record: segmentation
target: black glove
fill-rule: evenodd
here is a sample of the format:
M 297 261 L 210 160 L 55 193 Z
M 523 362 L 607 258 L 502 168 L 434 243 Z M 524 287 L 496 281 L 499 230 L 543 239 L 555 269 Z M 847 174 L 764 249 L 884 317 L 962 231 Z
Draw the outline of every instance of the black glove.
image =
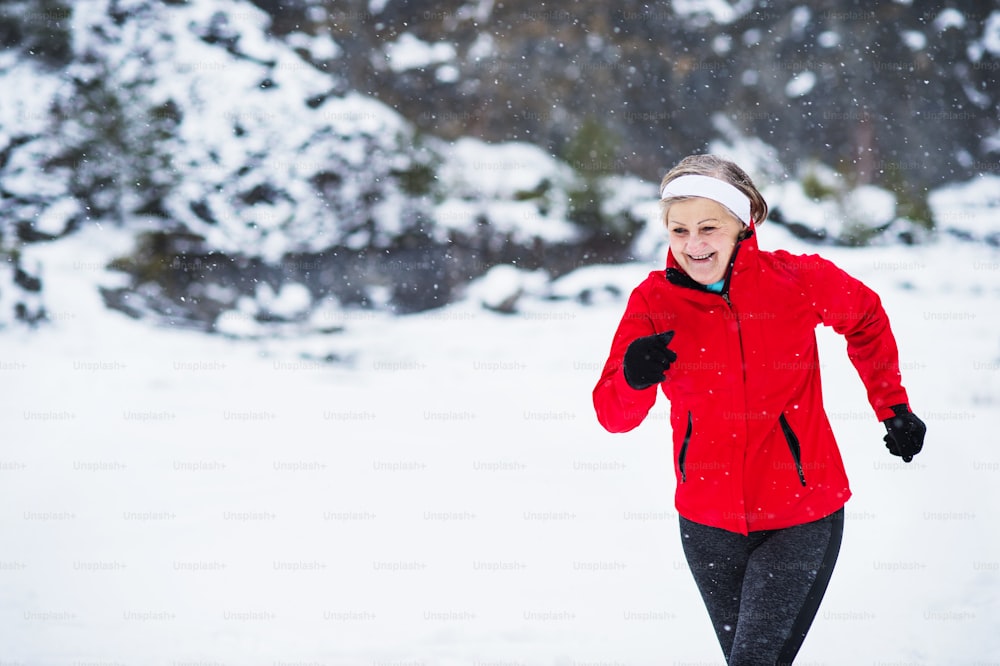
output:
M 884 437 L 886 446 L 891 454 L 902 457 L 905 462 L 911 462 L 913 457 L 921 451 L 926 430 L 926 426 L 916 415 L 911 412 L 906 404 L 901 404 L 890 407 L 896 415 L 883 421 L 888 434 Z
M 676 353 L 667 347 L 674 335 L 674 331 L 669 331 L 659 334 L 638 338 L 629 345 L 624 355 L 622 366 L 626 381 L 633 389 L 640 390 L 644 389 L 664 381 L 664 373 L 677 358 Z

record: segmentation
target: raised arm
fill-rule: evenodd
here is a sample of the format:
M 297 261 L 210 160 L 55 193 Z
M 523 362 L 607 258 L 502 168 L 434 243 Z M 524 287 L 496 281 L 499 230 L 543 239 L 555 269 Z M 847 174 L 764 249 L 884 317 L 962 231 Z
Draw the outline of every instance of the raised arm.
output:
M 640 290 L 636 289 L 631 294 L 625 313 L 620 322 L 613 339 L 610 353 L 598 382 L 593 391 L 593 402 L 599 423 L 610 432 L 624 432 L 634 429 L 642 422 L 655 402 L 658 383 L 639 389 L 633 388 L 626 379 L 623 369 L 623 360 L 630 344 L 636 340 L 657 334 L 646 300 Z M 666 349 L 667 340 L 662 344 Z

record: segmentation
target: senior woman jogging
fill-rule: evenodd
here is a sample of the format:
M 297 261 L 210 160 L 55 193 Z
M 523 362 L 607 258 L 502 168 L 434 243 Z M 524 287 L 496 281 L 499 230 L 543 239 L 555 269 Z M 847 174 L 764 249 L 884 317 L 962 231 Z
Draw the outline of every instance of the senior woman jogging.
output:
M 641 424 L 655 402 L 658 385 L 670 403 L 677 506 L 684 552 L 729 666 L 792 664 L 817 612 L 840 550 L 845 504 L 851 493 L 839 450 L 823 406 L 815 327 L 826 324 L 846 338 L 848 355 L 864 383 L 874 415 L 886 426 L 885 442 L 889 452 L 909 462 L 922 448 L 926 425 L 911 412 L 899 372 L 897 347 L 878 295 L 821 256 L 759 251 L 755 227 L 767 217 L 767 204 L 746 173 L 734 163 L 708 154 L 686 157 L 664 177 L 661 188 L 663 219 L 669 239 L 666 270 L 654 271 L 632 292 L 593 397 L 598 420 L 609 432 L 626 432 Z

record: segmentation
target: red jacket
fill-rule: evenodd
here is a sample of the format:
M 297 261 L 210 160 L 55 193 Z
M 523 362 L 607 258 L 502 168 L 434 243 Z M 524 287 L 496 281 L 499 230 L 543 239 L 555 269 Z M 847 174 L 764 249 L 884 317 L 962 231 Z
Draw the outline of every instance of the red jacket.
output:
M 626 382 L 621 368 L 624 351 L 635 338 L 675 330 L 670 347 L 678 355 L 660 387 L 670 403 L 676 488 L 675 503 L 679 513 L 692 521 L 740 533 L 786 527 L 819 519 L 841 508 L 851 494 L 841 457 L 823 406 L 815 327 L 824 323 L 846 337 L 848 354 L 866 387 L 869 401 L 879 421 L 893 416 L 890 406 L 909 402 L 900 379 L 896 344 L 880 300 L 872 290 L 820 256 L 760 251 L 754 234 L 737 245 L 722 295 L 709 291 L 686 276 L 668 251 L 667 271 L 653 271 L 632 293 L 613 340 L 609 357 L 592 397 L 599 422 L 610 432 L 626 432 L 641 424 L 656 400 L 656 387 L 635 391 Z

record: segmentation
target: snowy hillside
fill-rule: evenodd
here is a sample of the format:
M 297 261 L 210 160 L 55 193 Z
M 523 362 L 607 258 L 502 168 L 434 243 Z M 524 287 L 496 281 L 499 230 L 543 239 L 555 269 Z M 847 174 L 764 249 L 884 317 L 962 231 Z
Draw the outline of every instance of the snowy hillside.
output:
M 43 323 L 48 315 L 45 265 L 26 263 L 22 245 L 59 239 L 91 224 L 118 225 L 135 235 L 113 264 L 129 278 L 102 292 L 107 307 L 157 323 L 245 337 L 329 329 L 341 310 L 359 306 L 405 314 L 440 307 L 464 297 L 468 283 L 498 265 L 514 264 L 557 277 L 583 265 L 649 257 L 641 232 L 650 219 L 649 207 L 635 207 L 655 185 L 633 175 L 640 162 L 615 158 L 613 129 L 621 113 L 566 122 L 564 146 L 558 152 L 527 133 L 493 144 L 468 135 L 448 140 L 427 130 L 426 118 L 407 117 L 383 101 L 393 96 L 351 78 L 366 34 L 337 31 L 337 21 L 374 21 L 388 31 L 370 54 L 381 70 L 403 79 L 431 72 L 449 87 L 467 57 L 492 63 L 500 46 L 483 33 L 466 52 L 402 32 L 388 40 L 401 8 L 381 3 L 345 17 L 312 5 L 298 30 L 280 26 L 281 10 L 240 0 L 175 2 L 88 0 L 64 6 L 57 1 L 19 0 L 0 10 L 0 27 L 24 38 L 0 55 L 0 142 L 0 325 Z M 889 161 L 876 166 L 903 179 L 886 189 L 814 158 L 790 157 L 771 131 L 752 139 L 738 119 L 721 112 L 698 116 L 711 127 L 697 133 L 710 150 L 720 146 L 756 156 L 744 163 L 767 188 L 776 220 L 802 235 L 837 244 L 924 242 L 934 215 L 935 188 L 914 198 L 905 170 L 925 171 L 929 164 Z M 710 5 L 692 3 L 673 8 L 688 23 L 704 22 L 726 31 L 742 20 L 771 20 L 741 8 L 720 13 Z M 938 226 L 975 239 L 997 242 L 974 221 L 941 219 Z M 458 22 L 494 20 L 504 12 L 488 2 L 456 14 Z M 976 32 L 976 63 L 992 58 L 993 32 Z M 833 16 L 793 11 L 802 35 Z M 679 134 L 653 117 L 650 126 L 666 138 Z M 477 133 L 476 115 L 463 111 L 469 134 Z M 586 70 L 598 89 L 607 70 Z M 42 35 L 55 41 L 43 49 L 36 43 Z M 535 27 L 549 19 L 529 14 Z
M 239 0 L 86 0 L 74 4 L 66 51 L 0 54 L 0 241 L 0 609 L 0 666 L 114 664 L 152 666 L 653 666 L 721 663 L 718 646 L 679 547 L 666 401 L 634 432 L 610 436 L 592 414 L 591 395 L 629 291 L 666 257 L 654 183 L 617 168 L 592 171 L 525 140 L 435 137 L 349 81 L 364 33 L 313 36 L 285 25 L 281 39 L 263 9 Z M 991 441 L 1000 427 L 1000 182 L 993 174 L 939 185 L 926 196 L 936 232 L 915 223 L 913 204 L 820 164 L 783 162 L 779 149 L 725 119 L 698 111 L 713 132 L 704 147 L 735 159 L 752 173 L 775 213 L 759 230 L 761 247 L 822 254 L 879 291 L 899 343 L 904 384 L 929 430 L 925 451 L 909 465 L 891 457 L 840 338 L 820 330 L 825 401 L 852 483 L 843 548 L 828 594 L 797 663 L 823 665 L 980 666 L 997 663 L 1000 608 L 1000 455 Z M 398 76 L 399 87 L 461 83 L 461 54 L 488 64 L 500 46 L 480 37 L 471 51 L 387 30 L 375 67 Z M 727 26 L 764 19 L 747 4 L 689 2 L 676 4 L 689 22 Z M 405 3 L 344 1 L 329 16 L 349 10 L 392 26 Z M 462 25 L 495 16 L 501 5 L 484 0 L 445 18 Z M 980 39 L 978 57 L 990 63 L 1000 22 L 962 28 Z M 803 77 L 791 92 L 806 97 L 830 82 Z M 586 93 L 615 69 L 590 69 Z M 800 34 L 816 16 L 798 11 Z M 601 57 L 594 38 L 580 42 Z
M 366 86 L 428 133 L 455 139 L 473 132 L 492 141 L 529 140 L 559 154 L 595 122 L 601 127 L 601 161 L 649 180 L 657 179 L 666 166 L 724 136 L 720 119 L 746 136 L 762 137 L 774 146 L 776 159 L 794 171 L 816 160 L 853 183 L 897 191 L 915 216 L 924 215 L 925 193 L 947 181 L 999 173 L 997 95 L 1000 90 L 1000 12 L 992 2 L 951 3 L 927 0 L 860 4 L 850 0 L 829 0 L 823 3 L 696 0 L 669 2 L 578 0 L 559 2 L 443 0 L 427 6 L 410 3 L 340 0 L 334 5 L 314 1 L 302 17 L 319 33 L 328 30 L 345 46 L 339 69 L 352 84 Z M 263 3 L 278 20 L 292 11 L 289 3 Z
M 464 282 L 519 254 L 529 264 L 548 246 L 560 246 L 570 262 L 586 253 L 572 246 L 611 231 L 577 225 L 570 199 L 583 191 L 601 211 L 598 218 L 626 229 L 636 222 L 604 201 L 602 179 L 584 185 L 570 166 L 524 141 L 491 146 L 472 138 L 451 143 L 417 132 L 412 123 L 365 91 L 348 88 L 338 75 L 320 70 L 308 58 L 337 56 L 336 44 L 300 33 L 280 40 L 268 35 L 269 15 L 244 0 L 173 2 L 87 0 L 72 6 L 71 62 L 61 71 L 13 50 L 0 53 L 0 83 L 11 93 L 0 100 L 1 256 L 6 258 L 0 293 L 8 303 L 0 321 L 45 319 L 45 266 L 24 264 L 20 245 L 57 239 L 90 224 L 114 224 L 131 230 L 137 239 L 116 258 L 116 267 L 132 278 L 105 296 L 109 307 L 166 324 L 237 333 L 225 320 L 247 316 L 259 324 L 292 322 L 306 327 L 318 312 L 355 304 L 404 312 L 440 306 L 455 299 Z M 287 289 L 306 296 L 294 313 L 274 311 L 269 294 Z M 627 241 L 611 239 L 612 252 L 627 253 Z
M 529 285 L 515 316 L 490 313 L 475 299 L 407 318 L 355 310 L 344 333 L 255 342 L 156 328 L 104 310 L 96 288 L 120 279 L 99 267 L 130 241 L 120 230 L 92 228 L 57 244 L 34 247 L 31 258 L 49 266 L 54 324 L 34 333 L 7 331 L 0 366 L 7 387 L 2 412 L 7 427 L 0 459 L 0 532 L 8 536 L 0 566 L 0 624 L 7 627 L 3 659 L 18 664 L 410 664 L 445 665 L 720 664 L 717 646 L 679 547 L 664 402 L 636 432 L 615 436 L 604 433 L 591 413 L 590 394 L 629 288 L 661 261 L 583 269 L 532 295 Z M 984 665 L 1000 653 L 994 622 L 1000 611 L 1000 540 L 995 529 L 1000 459 L 988 442 L 1000 425 L 999 252 L 955 240 L 918 248 L 831 249 L 822 252 L 880 292 L 899 340 L 904 381 L 929 430 L 926 450 L 908 466 L 889 456 L 840 338 L 820 330 L 826 402 L 852 481 L 844 545 L 829 593 L 799 658 L 802 664 Z M 761 245 L 811 251 L 777 226 L 763 226 Z

